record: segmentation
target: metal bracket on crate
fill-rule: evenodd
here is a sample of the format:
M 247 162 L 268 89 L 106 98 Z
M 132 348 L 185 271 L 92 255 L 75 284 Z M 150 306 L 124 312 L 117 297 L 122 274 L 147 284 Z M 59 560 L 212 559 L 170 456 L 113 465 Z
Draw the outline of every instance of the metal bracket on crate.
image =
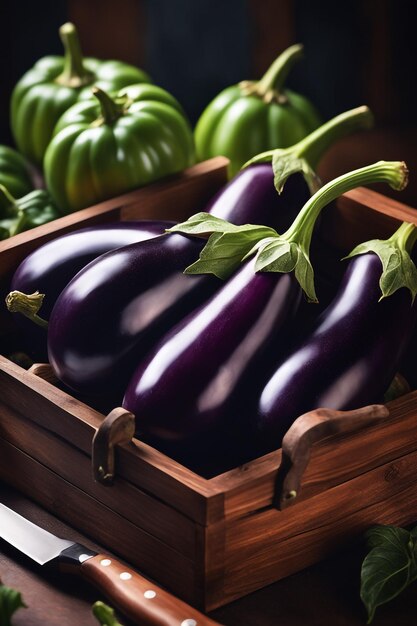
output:
M 28 372 L 37 376 L 43 380 L 50 383 L 50 384 L 54 385 L 58 383 L 58 379 L 52 367 L 49 363 L 34 363 L 28 370 Z
M 282 442 L 282 454 L 281 463 L 276 476 L 273 505 L 281 510 L 296 502 L 300 494 L 302 480 L 311 455 L 311 449 L 314 444 L 334 434 L 351 433 L 376 422 L 389 416 L 389 409 L 384 405 L 370 405 L 359 409 L 348 411 L 340 411 L 322 408 L 303 414 L 294 422 L 285 435 Z
M 93 438 L 92 445 L 92 464 L 94 480 L 108 486 L 113 484 L 115 473 L 115 445 L 129 443 L 132 439 L 135 433 L 135 416 L 131 413 L 121 407 L 117 407 L 110 412 L 103 421 L 97 430 Z

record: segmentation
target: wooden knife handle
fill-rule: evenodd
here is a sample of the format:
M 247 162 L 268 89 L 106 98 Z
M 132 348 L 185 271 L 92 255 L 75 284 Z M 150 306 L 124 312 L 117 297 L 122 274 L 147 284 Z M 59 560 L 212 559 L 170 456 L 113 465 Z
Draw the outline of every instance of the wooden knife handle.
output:
M 81 566 L 81 575 L 98 589 L 108 598 L 111 605 L 138 624 L 145 626 L 219 626 L 218 622 L 213 621 L 198 611 L 141 576 L 137 572 L 122 564 L 113 558 L 100 554 L 83 562 Z

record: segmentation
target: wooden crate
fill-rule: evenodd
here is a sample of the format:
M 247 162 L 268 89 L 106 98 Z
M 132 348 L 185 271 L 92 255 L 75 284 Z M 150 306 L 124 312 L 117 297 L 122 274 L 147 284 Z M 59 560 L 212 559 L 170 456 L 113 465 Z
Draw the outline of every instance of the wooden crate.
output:
M 388 403 L 389 415 L 366 426 L 327 437 L 313 445 L 308 466 L 295 477 L 301 481 L 296 496 L 288 500 L 282 497 L 295 475 L 286 472 L 289 451 L 280 449 L 211 479 L 205 479 L 137 439 L 116 446 L 116 476 L 111 487 L 93 479 L 92 448 L 108 418 L 72 397 L 44 379 L 0 357 L 0 478 L 20 490 L 69 523 L 119 555 L 187 601 L 207 611 L 214 609 L 316 562 L 358 536 L 369 526 L 376 523 L 408 524 L 417 520 L 417 390 Z M 366 237 L 387 237 L 401 220 L 417 222 L 417 214 L 412 209 L 369 190 L 359 189 L 342 196 L 336 208 L 325 212 L 319 236 L 341 254 Z

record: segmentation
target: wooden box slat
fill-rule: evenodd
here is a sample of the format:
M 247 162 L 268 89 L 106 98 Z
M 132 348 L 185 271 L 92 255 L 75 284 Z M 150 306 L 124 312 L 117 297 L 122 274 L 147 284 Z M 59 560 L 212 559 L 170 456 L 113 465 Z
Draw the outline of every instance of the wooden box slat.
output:
M 91 469 L 91 456 L 85 454 L 62 438 L 55 437 L 49 432 L 23 417 L 7 406 L 3 406 L 1 414 L 0 435 L 2 439 L 19 448 L 28 455 L 33 454 L 33 442 L 36 442 L 37 450 L 36 459 L 53 472 L 110 508 L 114 502 L 114 490 L 94 481 L 88 479 Z M 137 488 L 130 482 L 118 477 L 117 485 L 118 512 L 136 525 L 177 550 L 189 558 L 195 558 L 196 542 L 193 522 L 175 509 Z
M 117 554 L 189 602 L 196 603 L 196 597 L 201 595 L 201 591 L 196 588 L 195 561 L 186 557 L 173 548 L 160 541 L 108 507 L 56 474 L 34 459 L 3 439 L 0 443 L 0 453 L 2 461 L 1 478 L 63 519 L 76 528 L 80 528 L 96 542 L 108 547 Z
M 86 454 L 90 454 L 92 439 L 104 416 L 45 381 L 26 371 L 0 356 L 0 376 L 1 402 L 12 407 L 18 412 L 29 417 L 35 422 L 79 449 Z M 209 523 L 222 509 L 218 490 L 212 488 L 206 480 L 154 449 L 136 440 L 133 445 L 120 447 L 118 457 L 118 474 L 151 493 L 158 489 L 159 498 L 175 508 L 179 507 L 184 514 L 203 524 Z
M 351 481 L 341 488 L 337 487 L 309 501 L 282 511 L 269 511 L 247 519 L 241 519 L 228 527 L 226 543 L 229 549 L 225 557 L 225 576 L 220 594 L 210 599 L 210 607 L 220 606 L 289 575 L 325 558 L 333 552 L 359 536 L 368 528 L 376 523 L 406 525 L 415 521 L 416 517 L 415 452 L 394 464 L 387 464 L 356 481 Z M 397 475 L 399 480 L 388 482 L 385 476 Z M 370 480 L 377 480 L 373 490 L 369 490 Z M 283 514 L 290 511 L 291 515 L 283 520 Z M 340 515 L 335 516 L 335 511 L 339 511 Z M 357 495 L 362 496 L 358 501 Z
M 401 455 L 416 449 L 417 439 L 417 391 L 408 394 L 388 404 L 390 415 L 388 419 L 362 430 L 347 435 L 330 437 L 321 443 L 313 446 L 310 462 L 303 478 L 303 489 L 299 499 L 305 499 L 372 469 Z M 224 502 L 225 516 L 229 519 L 240 517 L 271 505 L 274 497 L 276 474 L 282 457 L 279 450 L 239 468 L 213 479 L 211 483 L 224 492 Z
M 296 502 L 281 511 L 273 507 L 276 474 L 282 457 L 280 449 L 207 481 L 139 440 L 117 448 L 115 486 L 105 487 L 94 483 L 90 464 L 92 439 L 104 418 L 102 414 L 0 356 L 0 477 L 130 562 L 184 599 L 208 611 L 314 563 L 355 538 L 373 523 L 407 524 L 417 519 L 417 481 L 414 474 L 417 460 L 417 390 L 389 403 L 390 415 L 386 420 L 348 435 L 331 437 L 315 445 Z M 362 240 L 389 236 L 402 220 L 417 222 L 417 213 L 411 208 L 367 189 L 358 189 L 344 195 L 335 206 L 325 212 L 319 232 L 333 259 L 340 257 Z M 85 219 L 155 217 L 153 211 L 165 207 L 172 219 L 181 219 L 196 211 L 200 196 L 205 198 L 225 182 L 224 161 L 202 166 L 201 178 L 184 176 L 182 192 L 166 181 L 153 188 L 159 190 L 156 199 L 149 187 L 139 204 L 136 194 L 109 204 L 103 213 L 86 210 Z M 3 278 L 28 251 L 17 244 Z M 28 234 L 22 246 L 36 246 Z M 183 197 L 190 194 L 193 199 L 189 204 Z M 0 277 L 2 253 L 0 247 Z

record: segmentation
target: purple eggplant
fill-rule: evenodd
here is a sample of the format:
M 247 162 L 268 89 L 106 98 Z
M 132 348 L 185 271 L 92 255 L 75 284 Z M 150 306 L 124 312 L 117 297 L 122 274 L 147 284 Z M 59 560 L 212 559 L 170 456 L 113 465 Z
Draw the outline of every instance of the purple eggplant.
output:
M 298 283 L 292 274 L 255 273 L 253 260 L 246 263 L 231 279 L 206 302 L 173 327 L 140 364 L 128 386 L 122 405 L 136 415 L 138 431 L 158 438 L 179 440 L 193 436 L 196 432 L 205 431 L 223 419 L 236 394 L 236 390 L 245 374 L 261 359 L 266 349 L 272 342 L 277 343 L 277 335 L 296 311 L 301 295 Z M 245 400 L 242 393 L 237 398 L 243 407 Z
M 110 385 L 116 388 L 130 377 L 137 361 L 158 338 L 190 311 L 204 301 L 221 283 L 212 277 L 186 276 L 182 273 L 185 267 L 197 259 L 204 243 L 201 239 L 171 233 L 150 242 L 143 242 L 103 255 L 78 274 L 61 294 L 51 314 L 48 336 L 49 359 L 58 376 L 66 385 L 80 392 L 100 393 Z M 287 207 L 300 207 L 301 198 L 306 199 L 311 194 L 304 178 L 306 158 L 310 155 L 313 162 L 329 145 L 332 139 L 360 127 L 369 126 L 371 115 L 366 106 L 341 115 L 322 126 L 321 132 L 315 131 L 314 140 L 307 138 L 282 155 L 282 162 L 298 157 L 299 165 L 290 172 L 303 170 L 303 175 L 294 175 L 291 189 L 286 187 L 282 195 L 277 194 L 274 187 L 274 171 L 270 164 L 260 163 L 246 168 L 218 193 L 207 206 L 207 212 L 212 216 L 238 224 L 252 222 L 270 225 L 292 221 L 291 211 L 286 212 Z M 288 177 L 288 170 L 283 167 L 282 181 Z
M 379 163 L 348 174 L 328 183 L 307 202 L 287 232 L 259 243 L 257 256 L 244 264 L 217 293 L 170 330 L 139 364 L 125 392 L 123 406 L 135 414 L 138 435 L 161 442 L 190 440 L 194 447 L 196 434 L 219 432 L 232 414 L 244 415 L 256 393 L 259 380 L 272 355 L 276 358 L 286 346 L 288 330 L 299 303 L 302 288 L 310 300 L 315 301 L 313 274 L 308 259 L 310 243 L 315 223 L 323 207 L 346 191 L 361 185 L 382 181 L 388 182 L 397 188 L 403 188 L 406 173 L 403 163 Z M 239 430 L 237 420 L 234 427 Z
M 42 304 L 42 317 L 48 319 L 56 300 L 63 289 L 80 270 L 97 257 L 107 252 L 132 243 L 149 239 L 163 234 L 175 222 L 144 220 L 120 222 L 87 227 L 61 236 L 44 244 L 26 257 L 19 265 L 12 278 L 11 290 L 29 294 L 37 291 L 45 294 Z M 40 328 L 24 317 L 19 315 L 17 319 L 26 336 L 25 351 L 34 358 L 43 360 L 47 358 L 45 330 Z
M 97 257 L 107 252 L 133 243 L 150 239 L 163 234 L 175 222 L 150 220 L 139 220 L 135 221 L 119 222 L 87 227 L 64 235 L 46 243 L 27 256 L 18 267 L 13 276 L 10 289 L 30 293 L 37 291 L 46 293 L 42 307 L 42 316 L 48 318 L 50 313 L 57 298 L 63 289 L 80 270 Z
M 412 246 L 417 235 L 415 225 L 403 224 L 387 242 L 368 242 L 358 247 L 351 255 L 361 254 L 350 261 L 335 297 L 318 318 L 310 334 L 277 367 L 260 394 L 256 422 L 267 447 L 278 447 L 284 434 L 296 417 L 310 410 L 321 407 L 345 410 L 383 401 L 383 396 L 395 374 L 414 327 L 417 315 L 417 306 L 413 303 L 417 290 L 417 271 L 409 256 L 408 248 Z M 392 286 L 386 287 L 389 280 Z
M 103 255 L 79 272 L 61 293 L 51 314 L 48 330 L 48 350 L 49 360 L 57 375 L 66 385 L 79 392 L 95 394 L 100 393 L 110 384 L 116 390 L 122 390 L 133 371 L 139 354 L 143 356 L 155 341 L 186 314 L 206 299 L 221 283 L 213 277 L 183 275 L 184 268 L 197 259 L 205 240 L 171 232 L 150 241 L 133 244 Z M 277 194 L 273 184 L 273 173 L 270 165 L 258 164 L 244 170 L 212 199 L 208 207 L 209 214 L 238 223 L 242 214 L 246 222 L 252 211 L 253 219 L 260 214 L 265 222 L 274 220 L 282 197 Z M 308 188 L 302 180 L 304 191 L 308 197 Z

